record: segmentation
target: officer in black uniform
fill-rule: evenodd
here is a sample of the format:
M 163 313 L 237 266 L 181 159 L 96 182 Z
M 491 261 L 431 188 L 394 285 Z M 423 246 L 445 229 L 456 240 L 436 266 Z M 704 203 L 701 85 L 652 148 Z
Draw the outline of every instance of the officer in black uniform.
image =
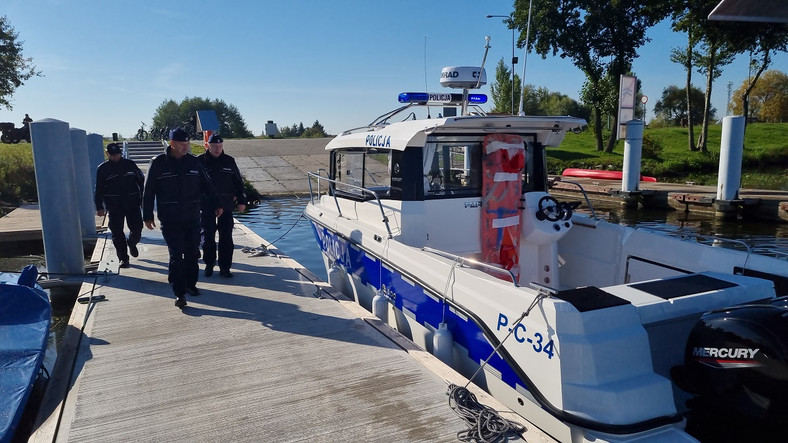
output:
M 223 213 L 217 220 L 209 206 L 203 208 L 201 220 L 203 260 L 205 264 L 205 276 L 209 278 L 213 273 L 214 265 L 217 261 L 217 250 L 216 235 L 217 229 L 219 234 L 218 251 L 218 266 L 222 277 L 233 277 L 230 270 L 234 247 L 232 236 L 234 222 L 233 211 L 236 207 L 240 211 L 246 211 L 246 197 L 242 178 L 234 158 L 223 152 L 223 139 L 217 134 L 213 134 L 206 145 L 206 152 L 197 157 L 203 164 L 219 194 Z M 204 199 L 204 204 L 209 203 Z
M 208 206 L 213 209 L 213 214 L 217 217 L 221 216 L 223 211 L 219 203 L 218 195 L 200 161 L 189 152 L 191 148 L 188 135 L 183 128 L 175 128 L 169 133 L 170 143 L 165 153 L 159 155 L 152 160 L 149 168 L 143 196 L 143 221 L 149 229 L 154 229 L 153 208 L 154 199 L 164 239 L 168 247 L 169 257 L 168 280 L 176 298 L 175 305 L 180 308 L 186 307 L 185 293 L 200 295 L 196 286 L 199 270 L 198 262 L 200 254 L 200 211 L 203 197 L 207 196 Z
M 138 256 L 137 244 L 140 240 L 143 223 L 141 211 L 141 199 L 144 182 L 143 174 L 134 161 L 122 157 L 120 144 L 111 143 L 106 147 L 108 160 L 98 166 L 96 174 L 96 185 L 94 200 L 98 216 L 105 216 L 105 209 L 109 214 L 109 228 L 112 234 L 112 238 L 120 263 L 120 268 L 127 268 L 129 264 L 129 253 L 134 257 Z M 130 233 L 127 241 L 124 230 L 124 221 L 128 225 Z

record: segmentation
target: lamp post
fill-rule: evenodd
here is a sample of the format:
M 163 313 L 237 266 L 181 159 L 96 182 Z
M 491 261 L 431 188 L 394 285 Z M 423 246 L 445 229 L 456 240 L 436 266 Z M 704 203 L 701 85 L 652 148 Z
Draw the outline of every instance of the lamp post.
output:
M 512 66 L 511 68 L 512 72 L 511 95 L 512 95 L 511 106 L 511 114 L 515 116 L 515 67 L 514 67 L 517 62 L 517 58 L 515 56 L 515 29 L 514 22 L 511 15 L 507 16 L 503 15 L 486 15 L 486 18 L 505 18 L 507 24 L 512 30 Z

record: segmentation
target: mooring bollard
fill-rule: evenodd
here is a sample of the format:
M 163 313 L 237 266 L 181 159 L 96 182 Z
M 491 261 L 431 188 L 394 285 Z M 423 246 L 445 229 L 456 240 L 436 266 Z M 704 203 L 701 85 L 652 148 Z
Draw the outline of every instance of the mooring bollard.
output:
M 77 200 L 82 236 L 83 239 L 92 238 L 96 238 L 95 213 L 95 206 L 93 202 L 93 195 L 90 176 L 95 175 L 95 171 L 90 171 L 90 162 L 88 152 L 87 135 L 85 130 L 74 128 L 70 128 L 71 147 L 73 152 L 74 164 L 74 168 Z
M 639 184 L 641 172 L 642 143 L 644 126 L 642 121 L 638 120 L 631 120 L 626 123 L 626 134 L 624 152 L 622 176 L 622 191 L 627 192 L 634 192 L 639 190 Z
M 92 133 L 87 135 L 88 154 L 91 183 L 91 192 L 95 191 L 96 181 L 96 171 L 99 165 L 105 161 L 104 151 L 103 138 L 100 134 Z M 92 196 L 91 201 L 92 203 Z
M 741 179 L 741 168 L 742 164 L 745 121 L 743 116 L 725 116 L 722 121 L 722 126 L 719 167 L 716 199 L 713 204 L 716 216 L 722 218 L 734 218 L 738 216 L 740 203 L 739 196 L 739 191 Z
M 84 274 L 84 260 L 80 221 L 77 203 L 77 195 L 73 153 L 68 123 L 52 119 L 44 119 L 30 123 L 36 180 L 43 235 L 47 271 L 51 274 Z

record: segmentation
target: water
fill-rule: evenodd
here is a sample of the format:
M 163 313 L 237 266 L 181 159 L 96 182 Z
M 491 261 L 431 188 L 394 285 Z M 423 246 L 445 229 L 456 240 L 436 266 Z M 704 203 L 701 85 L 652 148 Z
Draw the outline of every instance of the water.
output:
M 630 209 L 625 209 L 614 203 L 594 202 L 596 215 L 613 223 L 660 230 L 669 234 L 696 235 L 720 237 L 745 241 L 756 252 L 779 257 L 788 258 L 788 223 L 783 223 L 739 220 L 733 221 L 718 219 L 709 214 L 694 212 Z M 265 240 L 267 244 L 272 241 L 277 248 L 323 279 L 327 278 L 320 251 L 310 224 L 302 214 L 309 199 L 305 198 L 297 199 L 283 199 L 263 200 L 260 205 L 243 214 L 236 215 L 236 218 Z M 588 212 L 581 208 L 579 212 Z
M 236 219 L 242 223 L 255 233 L 264 239 L 266 247 L 271 243 L 282 252 L 295 260 L 324 281 L 328 280 L 318 245 L 312 228 L 309 221 L 302 215 L 309 198 L 289 198 L 287 199 L 278 199 L 262 200 L 258 206 L 250 209 L 243 214 L 235 214 Z

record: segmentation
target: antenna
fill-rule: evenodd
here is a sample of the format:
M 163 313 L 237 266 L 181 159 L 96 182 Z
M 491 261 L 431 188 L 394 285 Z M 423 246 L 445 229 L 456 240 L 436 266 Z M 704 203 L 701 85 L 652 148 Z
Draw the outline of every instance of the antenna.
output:
M 490 36 L 485 36 L 485 51 L 480 69 L 480 73 L 478 79 L 475 89 L 481 88 L 480 87 L 481 79 L 481 72 L 483 72 L 486 59 L 488 52 L 490 48 L 491 47 L 489 43 L 491 38 Z
M 428 91 L 427 74 L 427 36 L 425 36 L 424 39 L 424 69 L 425 87 L 425 91 Z M 431 118 L 430 111 L 430 107 L 428 104 L 427 109 L 427 118 L 429 119 Z
M 521 98 L 519 107 L 519 111 L 518 115 L 525 116 L 524 110 L 524 103 L 525 87 L 526 75 L 527 57 L 529 45 L 530 24 L 531 16 L 532 4 L 532 0 L 529 0 L 529 6 L 527 22 L 526 31 L 526 39 L 524 47 L 523 73 L 521 81 Z

